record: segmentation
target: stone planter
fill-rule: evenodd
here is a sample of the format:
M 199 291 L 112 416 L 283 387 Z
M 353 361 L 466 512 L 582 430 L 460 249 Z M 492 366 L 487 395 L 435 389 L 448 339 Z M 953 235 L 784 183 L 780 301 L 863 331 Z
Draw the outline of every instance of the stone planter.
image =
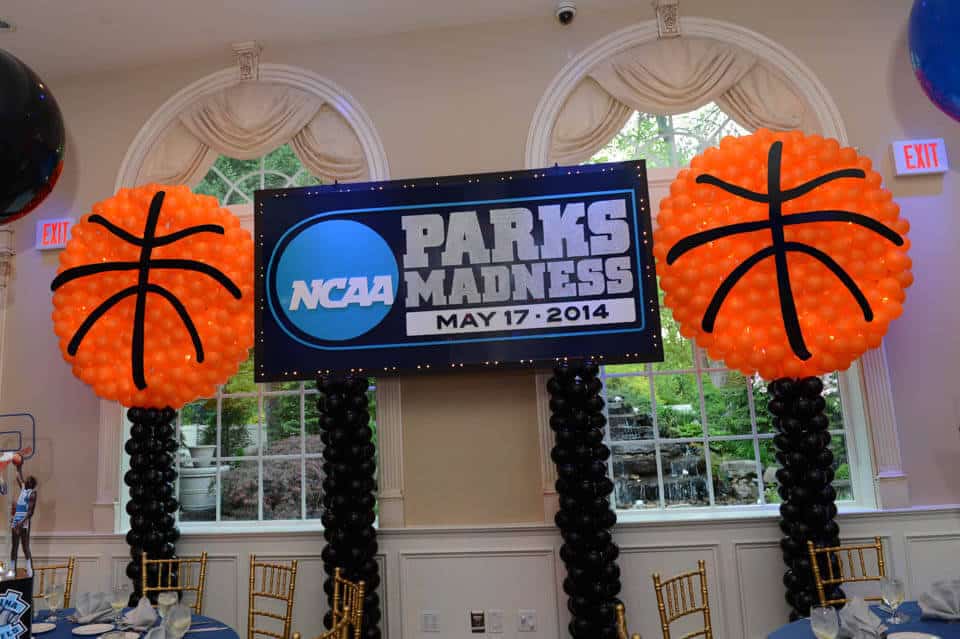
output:
M 182 510 L 186 512 L 204 511 L 214 509 L 216 505 L 216 498 L 215 491 L 211 490 L 211 486 L 216 479 L 217 469 L 213 466 L 203 466 L 205 467 L 180 468 L 180 498 Z
M 217 445 L 201 445 L 199 446 L 190 446 L 189 449 L 195 467 L 210 467 L 212 464 L 212 459 Z

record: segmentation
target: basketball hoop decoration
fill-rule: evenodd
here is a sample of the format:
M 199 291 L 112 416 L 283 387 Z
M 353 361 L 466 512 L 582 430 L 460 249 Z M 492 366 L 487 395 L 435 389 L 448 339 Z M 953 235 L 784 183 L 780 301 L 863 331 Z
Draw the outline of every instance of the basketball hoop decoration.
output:
M 906 236 L 909 226 L 869 159 L 833 140 L 795 131 L 783 133 L 760 130 L 751 136 L 723 138 L 720 145 L 696 157 L 671 185 L 671 195 L 662 201 L 654 238 L 660 284 L 682 334 L 706 350 L 710 358 L 749 375 L 756 373 L 771 381 L 769 409 L 774 418 L 783 537 L 781 544 L 789 570 L 784 578 L 793 617 L 806 616 L 815 598 L 806 544 L 837 545 L 839 530 L 835 522 L 834 460 L 819 375 L 846 368 L 867 350 L 879 346 L 890 322 L 901 314 L 906 290 L 913 280 Z
M 130 406 L 131 435 L 126 444 L 131 469 L 124 478 L 131 491 L 129 500 L 131 561 L 126 572 L 140 591 L 140 556 L 172 558 L 178 534 L 173 517 L 179 507 L 175 494 L 174 454 L 179 448 L 173 423 L 178 409 L 195 398 L 214 394 L 217 385 L 227 381 L 247 357 L 253 341 L 253 245 L 250 233 L 240 227 L 240 221 L 210 196 L 193 194 L 186 186 L 163 186 L 152 184 L 122 191 L 99 204 L 72 229 L 72 238 L 61 255 L 58 273 L 52 284 L 54 328 L 64 357 L 78 378 L 90 385 L 98 396 Z

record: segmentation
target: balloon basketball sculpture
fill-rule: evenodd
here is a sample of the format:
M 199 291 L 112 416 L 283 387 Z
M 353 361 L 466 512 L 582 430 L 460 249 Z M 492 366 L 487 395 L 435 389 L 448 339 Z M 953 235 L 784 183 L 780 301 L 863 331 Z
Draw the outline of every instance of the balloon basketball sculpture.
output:
M 132 425 L 126 447 L 131 467 L 124 478 L 131 491 L 127 509 L 132 527 L 127 537 L 132 552 L 127 574 L 135 583 L 134 599 L 139 597 L 142 553 L 153 558 L 173 558 L 178 537 L 174 516 L 179 506 L 175 494 L 174 454 L 179 449 L 173 422 L 178 408 L 198 397 L 213 395 L 216 387 L 237 372 L 240 363 L 245 360 L 253 340 L 253 247 L 251 235 L 240 227 L 239 220 L 209 196 L 192 194 L 187 187 L 148 185 L 122 191 L 99 204 L 72 229 L 72 238 L 61 255 L 59 272 L 53 282 L 53 322 L 63 355 L 78 378 L 90 385 L 98 396 L 132 407 L 127 413 Z M 161 575 L 155 571 L 146 576 L 153 582 Z
M 839 542 L 833 481 L 835 472 L 820 375 L 844 368 L 870 348 L 879 346 L 890 322 L 901 314 L 906 289 L 912 282 L 907 221 L 899 217 L 899 208 L 866 158 L 830 139 L 798 132 L 776 133 L 760 129 L 755 135 L 725 139 L 693 160 L 690 169 L 681 171 L 661 205 L 654 241 L 661 287 L 683 334 L 705 349 L 711 358 L 749 375 L 755 372 L 768 379 L 774 427 L 783 533 L 782 547 L 788 568 L 784 579 L 794 617 L 807 615 L 815 597 L 807 543 L 829 547 Z

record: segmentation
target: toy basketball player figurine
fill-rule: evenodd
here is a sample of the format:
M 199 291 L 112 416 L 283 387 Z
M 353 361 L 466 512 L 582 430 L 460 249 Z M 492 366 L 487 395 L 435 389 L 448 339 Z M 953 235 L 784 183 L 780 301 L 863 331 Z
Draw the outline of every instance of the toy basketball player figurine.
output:
M 21 490 L 18 498 L 11 508 L 11 570 L 16 573 L 19 545 L 22 543 L 26 560 L 26 569 L 28 576 L 32 576 L 32 555 L 30 547 L 30 523 L 34 513 L 37 500 L 37 479 L 32 475 L 24 479 L 22 471 L 23 459 L 19 454 L 15 454 L 13 460 L 17 470 L 17 480 Z

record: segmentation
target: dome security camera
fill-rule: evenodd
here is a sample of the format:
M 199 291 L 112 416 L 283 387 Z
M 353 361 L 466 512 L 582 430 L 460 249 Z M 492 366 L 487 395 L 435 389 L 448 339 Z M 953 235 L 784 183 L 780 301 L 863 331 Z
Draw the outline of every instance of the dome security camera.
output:
M 556 16 L 559 22 L 563 25 L 569 25 L 573 20 L 576 14 L 576 4 L 574 0 L 559 0 L 556 9 Z

